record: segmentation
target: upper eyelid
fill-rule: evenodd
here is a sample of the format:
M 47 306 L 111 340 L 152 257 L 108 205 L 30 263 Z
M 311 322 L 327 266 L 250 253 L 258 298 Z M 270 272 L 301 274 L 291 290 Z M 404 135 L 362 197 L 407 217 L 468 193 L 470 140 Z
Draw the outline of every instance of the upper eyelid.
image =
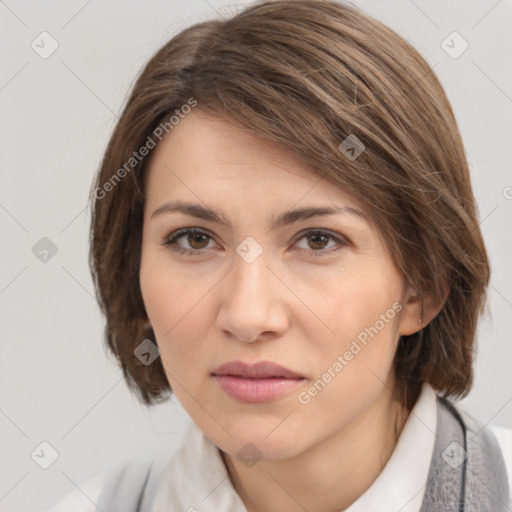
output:
M 165 236 L 165 240 L 169 240 L 173 239 L 174 240 L 180 238 L 180 237 L 190 233 L 194 233 L 205 234 L 214 240 L 215 236 L 208 229 L 196 227 L 186 227 L 184 228 L 180 228 L 172 231 L 169 235 Z
M 293 238 L 293 244 L 310 233 L 321 233 L 329 235 L 331 238 L 336 239 L 338 243 L 349 244 L 350 240 L 342 234 L 338 233 L 326 228 L 306 228 L 299 231 Z M 174 231 L 165 237 L 165 242 L 175 241 L 188 234 L 192 233 L 205 234 L 213 240 L 217 237 L 207 229 L 193 226 L 190 227 L 180 228 Z M 198 252 L 202 249 L 194 251 Z

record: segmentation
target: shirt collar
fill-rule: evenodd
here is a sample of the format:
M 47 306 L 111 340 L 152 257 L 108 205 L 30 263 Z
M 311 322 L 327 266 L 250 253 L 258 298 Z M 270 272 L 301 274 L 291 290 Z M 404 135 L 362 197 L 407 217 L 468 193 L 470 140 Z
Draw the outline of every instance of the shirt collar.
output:
M 411 411 L 399 437 L 396 447 L 381 473 L 368 489 L 348 508 L 343 512 L 382 512 L 383 509 L 404 512 L 416 512 L 420 510 L 427 481 L 436 436 L 437 418 L 437 410 L 436 395 L 432 387 L 424 382 L 421 393 Z
M 436 394 L 430 385 L 424 383 L 420 394 L 403 428 L 396 446 L 390 458 L 382 471 L 366 492 L 355 501 L 345 512 L 381 512 L 385 503 L 385 509 L 403 512 L 419 512 L 426 485 L 436 435 L 437 413 Z M 168 509 L 197 510 L 204 512 L 246 512 L 246 508 L 234 489 L 217 446 L 209 440 L 195 424 L 191 422 L 181 447 L 173 457 L 163 476 L 162 481 L 157 490 L 153 507 L 154 512 Z

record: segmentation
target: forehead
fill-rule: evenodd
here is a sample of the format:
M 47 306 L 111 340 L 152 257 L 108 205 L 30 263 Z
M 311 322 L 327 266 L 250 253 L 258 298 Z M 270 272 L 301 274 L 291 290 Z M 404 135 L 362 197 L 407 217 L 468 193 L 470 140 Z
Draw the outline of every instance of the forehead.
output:
M 207 202 L 227 200 L 234 202 L 239 198 L 249 201 L 258 199 L 284 201 L 283 207 L 300 202 L 300 206 L 313 202 L 350 206 L 363 210 L 363 206 L 351 195 L 338 186 L 305 167 L 288 151 L 277 144 L 263 139 L 239 127 L 228 119 L 209 115 L 196 108 L 182 119 L 162 140 L 156 148 L 146 173 L 146 201 L 152 205 L 166 200 L 188 198 Z

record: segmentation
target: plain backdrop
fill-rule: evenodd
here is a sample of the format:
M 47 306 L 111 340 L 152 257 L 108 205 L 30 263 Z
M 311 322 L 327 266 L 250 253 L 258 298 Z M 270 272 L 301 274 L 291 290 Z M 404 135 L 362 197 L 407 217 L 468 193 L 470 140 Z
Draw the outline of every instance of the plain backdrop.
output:
M 115 1 L 83 0 L 50 1 L 0 0 L 0 37 L 1 59 L 0 92 L 0 154 L 1 168 L 0 209 L 1 236 L 0 295 L 1 321 L 0 394 L 0 511 L 42 510 L 106 465 L 136 449 L 154 450 L 157 445 L 175 450 L 190 419 L 174 399 L 149 411 L 130 395 L 117 366 L 106 355 L 102 345 L 103 320 L 96 304 L 87 262 L 88 213 L 87 196 L 93 176 L 128 91 L 143 64 L 164 42 L 189 25 L 207 19 L 227 16 L 249 2 L 224 2 L 220 0 Z M 463 403 L 481 422 L 512 427 L 512 321 L 511 265 L 512 257 L 512 67 L 512 2 L 487 0 L 459 1 L 365 0 L 355 4 L 390 26 L 414 45 L 437 73 L 453 106 L 464 139 L 483 230 L 492 265 L 492 283 L 489 289 L 489 316 L 479 328 L 475 386 Z M 457 59 L 445 52 L 443 41 L 455 31 L 460 35 L 451 46 L 468 43 L 469 47 Z M 44 263 L 37 255 L 37 244 L 46 236 L 54 246 Z M 36 460 L 42 449 L 50 466 L 44 470 Z M 50 50 L 57 43 L 57 50 L 45 59 L 39 53 Z

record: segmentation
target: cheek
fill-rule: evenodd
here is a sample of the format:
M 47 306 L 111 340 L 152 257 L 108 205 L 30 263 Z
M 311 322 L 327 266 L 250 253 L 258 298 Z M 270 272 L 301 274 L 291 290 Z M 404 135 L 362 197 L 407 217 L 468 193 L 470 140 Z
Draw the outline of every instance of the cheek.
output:
M 367 392 L 371 395 L 389 379 L 397 344 L 402 297 L 400 293 L 400 277 L 390 272 L 386 273 L 366 271 L 349 275 L 336 284 L 330 283 L 323 291 L 316 296 L 317 313 L 329 328 L 329 332 L 316 343 L 317 349 L 312 355 L 316 360 L 317 376 L 322 397 L 318 402 L 340 401 L 346 405 Z
M 357 269 L 353 272 L 334 275 L 332 279 L 324 280 L 322 286 L 311 286 L 309 293 L 311 309 L 323 322 L 326 327 L 326 334 L 323 338 L 329 345 L 339 343 L 343 345 L 360 335 L 364 342 L 364 332 L 376 326 L 378 331 L 382 331 L 383 337 L 394 337 L 397 330 L 398 311 L 402 307 L 395 305 L 402 300 L 401 288 L 401 278 L 390 269 L 381 270 L 379 266 L 373 268 L 369 265 L 363 269 Z
M 157 285 L 144 295 L 146 308 L 155 336 L 155 340 L 159 350 L 162 364 L 170 385 L 179 402 L 188 410 L 193 404 L 190 397 L 198 394 L 200 384 L 197 377 L 200 373 L 196 370 L 202 367 L 200 340 L 204 338 L 200 333 L 201 327 L 197 307 L 192 309 L 174 293 L 174 288 Z
M 195 389 L 193 382 L 198 372 L 188 371 L 192 368 L 200 368 L 202 364 L 201 357 L 202 351 L 200 345 L 207 337 L 208 321 L 213 321 L 210 317 L 212 313 L 207 311 L 208 301 L 208 291 L 213 285 L 211 279 L 192 277 L 174 266 L 170 267 L 162 258 L 161 254 L 153 255 L 149 257 L 142 257 L 140 275 L 140 286 L 147 314 L 153 329 L 166 374 L 176 394 L 180 398 L 179 382 L 189 390 Z
M 200 275 L 192 276 L 179 266 L 169 264 L 169 258 L 164 249 L 153 250 L 152 248 L 143 248 L 140 271 L 140 286 L 146 311 L 158 341 L 162 342 L 173 337 L 174 331 L 183 323 L 188 322 L 197 315 L 197 309 L 211 284 L 209 280 Z
M 302 411 L 310 418 L 315 417 L 322 420 L 317 426 L 320 432 L 328 426 L 334 430 L 345 427 L 366 410 L 373 401 L 386 387 L 391 389 L 393 385 L 393 360 L 396 347 L 397 319 L 396 311 L 392 307 L 384 312 L 389 311 L 387 322 L 364 311 L 359 311 L 360 315 L 357 321 L 347 316 L 346 322 L 351 324 L 345 333 L 337 337 L 337 342 L 324 348 L 321 360 L 317 366 L 316 378 L 300 394 L 297 398 Z M 368 321 L 360 321 L 366 317 Z
M 141 265 L 140 278 L 140 285 L 146 311 L 154 333 L 164 367 L 168 373 L 174 374 L 187 363 L 188 358 L 193 359 L 195 353 L 197 363 L 197 349 L 194 345 L 194 340 L 201 339 L 197 332 L 201 329 L 202 309 L 201 301 L 205 292 L 200 285 L 193 287 L 189 281 L 185 287 L 183 281 L 176 277 L 180 275 L 176 269 L 169 269 L 157 264 L 154 257 L 153 261 L 143 258 Z

